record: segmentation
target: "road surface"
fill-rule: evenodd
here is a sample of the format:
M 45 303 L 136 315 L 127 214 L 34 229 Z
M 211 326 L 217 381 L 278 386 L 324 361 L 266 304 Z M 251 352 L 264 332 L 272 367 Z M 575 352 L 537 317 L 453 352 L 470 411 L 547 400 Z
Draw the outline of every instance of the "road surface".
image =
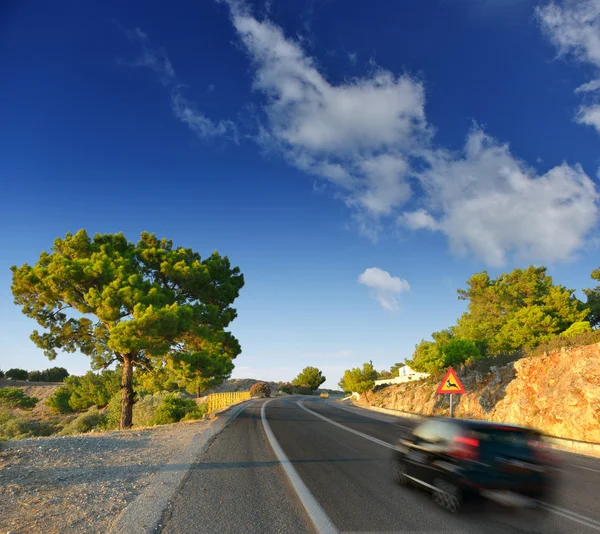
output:
M 513 533 L 600 533 L 600 460 L 561 452 L 564 467 L 558 499 L 550 510 L 516 509 L 489 502 L 455 515 L 436 506 L 428 493 L 417 489 L 397 486 L 390 477 L 390 447 L 405 427 L 415 426 L 413 421 L 355 409 L 342 409 L 335 402 L 308 397 L 287 397 L 252 402 L 213 442 L 196 463 L 170 503 L 163 531 L 168 534 L 199 533 L 279 533 L 392 532 Z

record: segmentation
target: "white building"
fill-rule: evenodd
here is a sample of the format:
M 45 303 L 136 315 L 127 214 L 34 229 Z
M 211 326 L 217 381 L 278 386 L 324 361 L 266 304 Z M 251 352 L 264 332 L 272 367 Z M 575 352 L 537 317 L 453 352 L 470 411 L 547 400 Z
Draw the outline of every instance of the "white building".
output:
M 428 376 L 428 373 L 420 373 L 413 370 L 409 366 L 404 366 L 399 369 L 399 376 L 394 378 L 378 380 L 375 381 L 375 385 L 394 384 L 404 383 L 412 381 L 419 380 Z

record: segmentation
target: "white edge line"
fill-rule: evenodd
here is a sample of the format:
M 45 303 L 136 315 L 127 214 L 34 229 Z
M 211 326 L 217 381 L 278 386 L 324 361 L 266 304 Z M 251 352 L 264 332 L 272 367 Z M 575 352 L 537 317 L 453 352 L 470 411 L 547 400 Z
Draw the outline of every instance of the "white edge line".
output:
M 311 410 L 303 405 L 302 401 L 297 401 L 297 405 L 301 408 L 315 416 L 338 427 L 381 445 L 390 449 L 395 450 L 399 450 L 397 447 L 387 442 L 378 439 L 348 427 L 330 419 L 318 413 Z
M 545 509 L 559 515 L 589 527 L 600 531 L 600 522 L 595 520 L 568 510 L 549 505 L 545 503 L 541 503 Z M 302 401 L 297 401 L 297 405 L 301 408 L 317 417 L 338 427 L 376 443 L 394 450 L 399 450 L 396 446 L 363 433 L 355 430 L 330 419 L 304 406 Z
M 309 517 L 320 534 L 340 534 L 326 513 L 302 480 L 293 466 L 274 435 L 267 420 L 265 411 L 266 405 L 270 403 L 273 399 L 265 402 L 261 408 L 261 418 L 263 426 L 269 442 L 278 460 L 282 466 L 292 486 L 296 492 Z
M 591 468 L 575 464 L 569 464 L 572 466 L 577 468 L 594 472 L 600 473 L 600 469 Z

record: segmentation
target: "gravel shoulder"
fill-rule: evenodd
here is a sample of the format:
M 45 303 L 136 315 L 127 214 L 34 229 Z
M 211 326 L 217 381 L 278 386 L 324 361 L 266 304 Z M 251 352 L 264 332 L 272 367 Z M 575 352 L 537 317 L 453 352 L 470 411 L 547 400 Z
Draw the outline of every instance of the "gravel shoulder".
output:
M 217 420 L 203 420 L 158 427 L 72 436 L 39 438 L 0 443 L 0 498 L 2 512 L 0 516 L 0 531 L 57 533 L 67 532 L 88 533 L 107 532 L 117 516 L 151 483 L 154 474 L 169 468 L 169 464 L 184 453 L 188 444 L 210 430 Z

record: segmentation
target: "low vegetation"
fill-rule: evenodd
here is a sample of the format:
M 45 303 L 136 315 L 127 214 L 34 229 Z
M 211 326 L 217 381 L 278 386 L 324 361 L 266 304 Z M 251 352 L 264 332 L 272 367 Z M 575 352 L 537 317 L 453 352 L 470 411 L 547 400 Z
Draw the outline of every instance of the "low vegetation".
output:
M 271 396 L 271 389 L 269 385 L 265 382 L 258 382 L 253 384 L 250 389 L 250 393 L 252 396 L 269 397 Z

